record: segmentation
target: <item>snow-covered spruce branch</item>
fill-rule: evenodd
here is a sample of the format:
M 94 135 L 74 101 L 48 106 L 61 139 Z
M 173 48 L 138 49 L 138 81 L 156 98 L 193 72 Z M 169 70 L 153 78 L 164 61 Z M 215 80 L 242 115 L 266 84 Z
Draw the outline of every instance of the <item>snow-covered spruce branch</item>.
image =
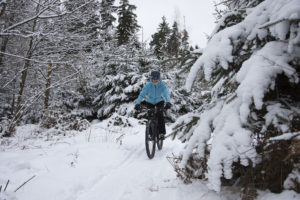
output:
M 294 71 L 291 67 L 285 66 L 276 62 L 277 61 L 272 60 L 269 58 L 265 56 L 260 54 L 254 53 L 255 56 L 258 56 L 264 58 L 266 60 L 271 64 L 275 66 L 281 67 L 281 68 L 285 69 L 285 70 L 290 72 L 293 73 Z
M 32 21 L 38 19 L 47 19 L 60 17 L 71 14 L 75 12 L 85 6 L 92 2 L 94 0 L 91 0 L 89 1 L 73 10 L 74 11 L 69 12 L 65 12 L 61 14 L 56 15 L 42 16 L 41 15 L 46 11 L 50 9 L 50 6 L 44 7 L 39 13 L 32 17 L 24 20 L 20 22 L 10 26 L 4 30 L 3 29 L 3 33 L 4 33 L 15 28 Z M 3 34 L 1 33 L 0 33 L 1 36 Z
M 274 21 L 269 22 L 260 26 L 259 29 L 264 29 L 269 27 L 275 25 L 284 21 L 288 21 L 292 23 L 296 23 L 300 22 L 300 18 L 290 19 L 286 18 L 282 18 L 284 19 L 281 19 Z

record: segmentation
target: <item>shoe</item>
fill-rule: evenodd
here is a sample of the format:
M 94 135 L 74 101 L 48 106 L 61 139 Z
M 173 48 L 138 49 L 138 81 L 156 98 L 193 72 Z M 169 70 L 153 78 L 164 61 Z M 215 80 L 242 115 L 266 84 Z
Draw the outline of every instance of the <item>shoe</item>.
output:
M 159 134 L 159 139 L 160 139 L 164 140 L 165 138 L 165 134 Z

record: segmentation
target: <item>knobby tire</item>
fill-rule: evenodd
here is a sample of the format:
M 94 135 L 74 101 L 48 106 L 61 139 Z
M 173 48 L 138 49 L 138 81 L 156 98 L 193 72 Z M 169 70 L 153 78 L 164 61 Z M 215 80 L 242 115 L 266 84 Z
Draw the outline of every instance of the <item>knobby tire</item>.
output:
M 145 141 L 146 150 L 147 156 L 148 156 L 150 160 L 151 159 L 153 158 L 155 154 L 155 139 L 153 138 L 154 140 L 150 141 L 149 139 L 150 134 L 152 134 L 152 130 L 151 126 L 149 126 L 146 128 Z
M 163 146 L 163 139 L 160 139 L 158 136 L 157 138 L 157 146 L 158 150 L 161 150 Z

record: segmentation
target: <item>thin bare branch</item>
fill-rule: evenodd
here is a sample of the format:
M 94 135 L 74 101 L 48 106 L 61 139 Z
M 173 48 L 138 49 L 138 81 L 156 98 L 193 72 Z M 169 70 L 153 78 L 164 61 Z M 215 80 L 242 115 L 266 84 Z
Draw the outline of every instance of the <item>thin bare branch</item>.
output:
M 32 17 L 24 20 L 9 27 L 4 30 L 3 32 L 6 32 L 15 28 L 31 21 L 35 20 L 44 12 L 49 8 L 45 8 L 43 9 L 39 12 L 39 13 Z
M 69 12 L 65 12 L 61 14 L 57 15 L 41 16 L 46 10 L 50 9 L 50 6 L 44 7 L 39 13 L 32 17 L 24 20 L 11 26 L 7 28 L 3 31 L 4 33 L 15 28 L 20 26 L 31 21 L 38 19 L 47 19 L 60 17 L 71 14 L 75 12 L 85 6 L 92 2 L 94 0 L 91 0 L 89 1 L 73 10 L 74 11 Z
M 39 67 L 38 70 L 42 76 L 43 76 L 45 80 L 47 79 L 45 75 L 43 73 Z
M 25 57 L 21 56 L 8 53 L 2 52 L 0 50 L 0 54 L 2 54 L 10 56 L 19 58 L 30 61 L 43 64 L 48 64 L 49 62 L 32 59 L 29 59 Z M 50 61 L 54 64 L 65 64 L 70 63 L 69 61 L 65 62 L 54 62 Z
M 32 1 L 38 5 L 44 8 L 48 7 L 46 6 L 45 6 L 42 4 L 34 0 L 30 0 Z M 49 7 L 49 11 L 50 10 L 55 13 L 58 14 L 60 14 L 60 12 Z M 58 2 L 58 0 L 55 1 L 51 3 L 52 5 Z
M 10 120 L 9 127 L 14 127 L 17 121 L 18 121 L 22 118 L 22 114 L 19 113 L 26 112 L 27 112 L 31 105 L 43 96 L 44 92 L 44 90 L 42 90 L 30 98 L 21 106 L 20 110 L 16 113 L 15 113 L 14 117 Z M 78 78 L 68 79 L 78 74 L 80 72 L 77 72 L 61 79 L 50 86 L 51 87 L 45 88 L 48 89 L 55 88 L 65 84 L 69 82 L 77 79 Z
M 16 192 L 22 187 L 36 176 L 35 174 L 34 176 L 33 176 L 29 179 L 26 181 L 15 190 L 14 192 Z
M 4 193 L 5 192 L 7 188 L 10 181 L 8 180 L 4 189 Z

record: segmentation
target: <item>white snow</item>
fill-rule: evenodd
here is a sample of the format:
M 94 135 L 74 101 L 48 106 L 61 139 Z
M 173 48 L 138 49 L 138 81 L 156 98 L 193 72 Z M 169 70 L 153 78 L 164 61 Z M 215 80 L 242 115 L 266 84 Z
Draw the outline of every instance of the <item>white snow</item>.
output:
M 295 132 L 291 133 L 286 133 L 282 135 L 270 138 L 270 141 L 287 140 L 289 140 L 293 138 L 300 139 L 300 132 Z
M 66 136 L 60 135 L 55 135 L 49 131 L 41 131 L 36 125 L 29 125 L 18 127 L 16 137 L 8 139 L 1 139 L 0 162 L 0 185 L 4 186 L 9 178 L 10 182 L 6 190 L 0 193 L 0 199 L 21 200 L 25 199 L 36 200 L 51 200 L 55 199 L 64 200 L 81 200 L 106 199 L 115 200 L 148 199 L 163 200 L 167 199 L 190 200 L 206 199 L 217 200 L 229 200 L 238 198 L 238 192 L 233 192 L 229 189 L 223 188 L 220 193 L 209 190 L 203 182 L 199 181 L 186 185 L 176 177 L 176 173 L 165 157 L 175 154 L 182 150 L 183 145 L 178 141 L 165 140 L 163 150 L 157 152 L 154 158 L 150 161 L 146 156 L 144 144 L 144 125 L 140 125 L 137 120 L 123 117 L 123 121 L 127 119 L 131 127 L 113 126 L 111 121 L 93 122 L 89 129 L 83 132 L 68 132 Z M 300 196 L 292 191 L 286 191 L 279 197 L 287 197 L 292 200 L 300 197 Z M 266 200 L 275 199 L 278 195 L 263 192 L 259 195 Z M 18 187 L 34 175 L 35 177 L 15 192 Z M 170 132 L 170 126 L 166 130 Z
M 299 80 L 296 73 L 295 69 L 291 67 L 288 63 L 292 58 L 292 55 L 286 53 L 288 48 L 286 43 L 282 42 L 270 42 L 263 47 L 263 48 L 253 55 L 246 61 L 243 64 L 240 70 L 237 75 L 237 80 L 240 84 L 237 90 L 238 97 L 242 99 L 242 104 L 240 109 L 240 113 L 242 121 L 246 123 L 250 111 L 249 108 L 250 104 L 254 102 L 256 109 L 261 109 L 263 104 L 263 98 L 265 93 L 270 89 L 274 89 L 275 79 L 277 75 L 283 73 L 289 78 L 291 82 L 297 83 Z M 295 49 L 300 53 L 300 48 Z
M 267 106 L 267 110 L 268 112 L 265 116 L 266 127 L 267 127 L 272 124 L 277 128 L 284 133 L 288 130 L 288 125 L 289 127 L 288 121 L 290 120 L 289 117 L 293 112 L 292 110 L 286 109 L 279 103 L 275 103 L 277 104 L 274 104 Z M 286 120 L 286 123 L 281 122 L 283 121 L 282 119 Z
M 284 188 L 287 189 L 295 188 L 296 187 L 295 183 L 298 182 L 300 182 L 300 173 L 299 166 L 300 168 L 299 164 L 296 164 L 295 169 L 291 172 L 287 178 L 284 183 Z

